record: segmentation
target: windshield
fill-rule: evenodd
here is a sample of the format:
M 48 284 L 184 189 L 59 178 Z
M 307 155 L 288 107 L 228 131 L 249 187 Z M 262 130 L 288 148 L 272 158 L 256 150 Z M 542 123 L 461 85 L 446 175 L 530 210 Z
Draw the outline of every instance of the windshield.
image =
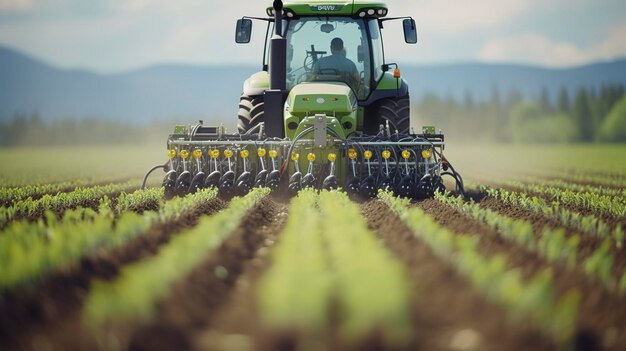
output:
M 298 83 L 313 81 L 343 81 L 351 87 L 359 99 L 365 99 L 369 94 L 372 77 L 370 50 L 365 21 L 346 17 L 335 17 L 333 18 L 302 18 L 288 21 L 286 37 L 288 45 L 287 52 L 287 88 L 290 89 Z

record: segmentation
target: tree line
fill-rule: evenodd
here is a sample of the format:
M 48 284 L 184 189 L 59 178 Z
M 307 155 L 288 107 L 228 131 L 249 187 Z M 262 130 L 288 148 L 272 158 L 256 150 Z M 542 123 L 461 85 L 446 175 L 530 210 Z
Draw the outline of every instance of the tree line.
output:
M 476 101 L 470 91 L 466 92 L 462 101 L 452 98 L 443 98 L 434 94 L 427 94 L 413 105 L 412 125 L 416 127 L 424 125 L 433 125 L 443 130 L 445 134 L 460 140 L 509 142 L 589 142 L 626 141 L 626 107 L 625 88 L 621 85 L 604 85 L 598 88 L 581 87 L 572 93 L 563 87 L 556 96 L 551 96 L 547 88 L 542 88 L 536 97 L 526 97 L 517 90 L 510 90 L 504 96 L 499 89 L 493 87 L 490 98 L 482 101 Z
M 598 88 L 581 87 L 573 93 L 562 87 L 556 96 L 551 96 L 547 88 L 541 89 L 536 97 L 525 97 L 519 90 L 510 90 L 504 94 L 494 87 L 489 98 L 481 101 L 476 100 L 469 90 L 461 100 L 428 93 L 413 103 L 411 124 L 418 133 L 424 125 L 433 125 L 444 132 L 450 140 L 488 142 L 556 143 L 575 142 L 626 142 L 626 93 L 623 85 L 604 85 Z M 0 146 L 82 145 L 163 142 L 172 131 L 176 121 L 159 121 L 145 125 L 141 125 L 95 118 L 71 119 L 44 121 L 37 112 L 32 114 L 16 113 L 10 121 L 0 122 Z M 234 123 L 234 119 L 230 121 L 223 119 L 225 124 Z
M 44 146 L 57 145 L 61 146 L 82 145 L 133 144 L 137 143 L 160 142 L 165 143 L 166 136 L 173 131 L 175 122 L 160 121 L 146 125 L 135 125 L 131 123 L 94 118 L 74 119 L 66 119 L 55 121 L 44 121 L 37 112 L 29 115 L 22 113 L 15 113 L 10 121 L 4 122 L 0 121 L 0 146 L 6 147 L 21 146 Z

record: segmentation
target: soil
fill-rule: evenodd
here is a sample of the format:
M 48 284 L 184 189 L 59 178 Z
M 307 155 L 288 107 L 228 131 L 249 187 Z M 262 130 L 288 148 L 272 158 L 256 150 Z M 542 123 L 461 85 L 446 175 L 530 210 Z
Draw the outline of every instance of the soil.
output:
M 237 334 L 258 335 L 255 331 L 260 324 L 255 309 L 253 292 L 250 288 L 269 263 L 268 251 L 274 244 L 286 221 L 287 215 L 286 205 L 265 198 L 251 211 L 245 216 L 240 225 L 228 238 L 215 253 L 210 255 L 186 277 L 175 285 L 169 297 L 158 305 L 158 313 L 154 323 L 137 329 L 130 335 L 129 350 L 168 350 L 220 348 L 220 336 L 235 330 Z M 227 274 L 217 274 L 218 270 Z
M 287 219 L 288 197 L 265 198 L 248 212 L 235 231 L 197 267 L 174 285 L 169 296 L 158 303 L 156 319 L 147 324 L 126 323 L 112 326 L 103 333 L 96 335 L 83 324 L 81 307 L 94 279 L 115 279 L 124 265 L 152 256 L 173 236 L 197 224 L 199 217 L 217 212 L 228 205 L 223 200 L 213 199 L 186 214 L 179 220 L 158 225 L 119 248 L 95 252 L 81 260 L 80 264 L 49 275 L 40 282 L 0 296 L 0 350 L 262 350 L 297 350 L 317 347 L 304 344 L 302 336 L 292 332 L 273 332 L 263 327 L 255 303 L 255 284 L 271 263 L 270 254 Z M 382 243 L 405 267 L 412 286 L 411 309 L 413 335 L 408 347 L 399 350 L 555 350 L 556 346 L 527 319 L 513 324 L 504 308 L 490 301 L 448 263 L 438 258 L 382 201 L 359 201 L 363 215 Z M 524 279 L 529 279 L 538 272 L 549 268 L 553 273 L 555 295 L 561 296 L 570 289 L 577 288 L 583 297 L 577 319 L 577 333 L 571 341 L 572 349 L 578 351 L 603 350 L 620 350 L 626 342 L 626 299 L 585 275 L 581 263 L 602 242 L 598 238 L 567 229 L 567 235 L 579 234 L 582 240 L 578 266 L 570 268 L 551 262 L 449 206 L 432 199 L 414 203 L 455 234 L 473 235 L 478 238 L 480 252 L 487 256 L 505 254 L 510 267 L 519 269 Z M 480 205 L 511 217 L 530 221 L 537 236 L 544 227 L 563 227 L 558 222 L 516 207 L 507 205 L 475 191 L 469 194 Z M 338 321 L 333 319 L 328 326 L 330 343 L 324 347 L 333 350 L 389 350 L 377 332 L 372 332 L 356 344 L 348 345 L 338 340 L 334 334 Z M 613 247 L 616 270 L 626 266 L 626 253 Z M 145 204 L 142 208 L 131 209 L 139 213 L 152 209 L 156 204 Z
M 546 217 L 538 213 L 516 206 L 506 204 L 499 200 L 479 192 L 469 192 L 468 195 L 482 207 L 489 209 L 512 218 L 524 220 L 532 223 L 534 233 L 536 237 L 540 237 L 545 226 L 553 229 L 564 228 L 566 237 L 574 235 L 578 235 L 580 239 L 579 250 L 577 262 L 580 266 L 584 260 L 593 254 L 596 249 L 600 247 L 605 238 L 585 233 L 581 233 L 574 228 L 565 226 L 556 219 Z M 613 272 L 623 272 L 626 267 L 626 249 L 612 244 L 610 251 L 614 258 Z M 624 219 L 614 219 L 607 224 L 614 227 L 620 221 Z
M 79 265 L 55 272 L 47 276 L 40 283 L 18 289 L 2 296 L 0 300 L 0 349 L 4 350 L 39 349 L 45 345 L 57 344 L 54 339 L 63 334 L 72 322 L 80 313 L 80 309 L 89 288 L 90 282 L 94 279 L 113 279 L 124 265 L 152 255 L 173 236 L 185 229 L 196 225 L 199 217 L 212 214 L 228 205 L 220 199 L 212 199 L 184 215 L 178 220 L 157 225 L 141 236 L 134 238 L 125 245 L 116 249 L 99 251 L 83 258 Z M 70 333 L 65 336 L 71 338 L 83 335 Z
M 486 226 L 477 222 L 452 208 L 436 200 L 426 200 L 418 204 L 424 211 L 432 216 L 442 225 L 458 234 L 464 233 L 479 236 L 479 248 L 485 255 L 492 255 L 502 253 L 506 255 L 510 266 L 519 269 L 526 278 L 549 267 L 553 273 L 553 281 L 556 295 L 560 296 L 571 289 L 578 289 L 583 297 L 579 310 L 577 325 L 578 329 L 576 340 L 587 343 L 585 347 L 581 344 L 578 349 L 585 350 L 592 350 L 601 349 L 599 345 L 606 339 L 616 339 L 607 336 L 618 330 L 620 336 L 615 340 L 606 341 L 605 349 L 621 349 L 616 345 L 623 345 L 626 339 L 622 340 L 626 334 L 626 301 L 616 293 L 607 290 L 602 284 L 587 277 L 583 272 L 583 268 L 579 265 L 573 269 L 568 269 L 561 265 L 548 262 L 538 255 L 504 238 Z M 534 223 L 540 228 L 547 224 L 545 220 L 534 218 Z M 484 197 L 478 202 L 482 204 L 487 201 L 491 203 L 494 198 Z M 513 213 L 503 213 L 517 219 Z
M 544 200 L 549 204 L 553 202 L 559 202 L 561 207 L 565 208 L 582 216 L 594 216 L 599 217 L 602 221 L 606 223 L 613 229 L 619 224 L 624 228 L 626 225 L 626 218 L 606 213 L 599 214 L 595 212 L 587 207 L 579 205 L 573 205 L 561 203 L 554 197 L 550 195 L 524 191 L 525 190 L 515 187 L 493 183 L 492 188 L 499 188 L 519 193 L 525 193 L 529 197 L 536 197 Z
M 486 350 L 551 350 L 555 347 L 527 323 L 523 322 L 512 328 L 504 310 L 484 299 L 482 294 L 474 290 L 470 284 L 456 273 L 448 264 L 440 260 L 419 238 L 415 237 L 410 229 L 383 203 L 375 199 L 362 205 L 362 213 L 387 247 L 405 264 L 411 279 L 414 283 L 412 315 L 414 320 L 413 349 L 426 350 L 446 350 L 451 349 L 459 335 L 474 335 L 476 345 L 467 349 Z

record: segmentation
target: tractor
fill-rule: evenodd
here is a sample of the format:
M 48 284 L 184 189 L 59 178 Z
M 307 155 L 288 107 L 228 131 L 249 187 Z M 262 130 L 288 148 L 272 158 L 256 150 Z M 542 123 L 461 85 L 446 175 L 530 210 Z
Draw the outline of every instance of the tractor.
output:
M 364 0 L 350 0 L 284 1 L 277 0 L 265 10 L 267 17 L 243 17 L 236 22 L 235 42 L 241 44 L 250 43 L 254 20 L 266 24 L 262 69 L 245 80 L 239 104 L 236 134 L 227 133 L 223 126 L 178 125 L 167 141 L 168 162 L 162 166 L 167 171 L 163 183 L 166 197 L 193 193 L 203 188 L 216 188 L 223 197 L 243 195 L 255 187 L 264 187 L 294 195 L 302 188 L 341 189 L 354 196 L 373 197 L 382 189 L 403 197 L 416 198 L 432 197 L 435 192 L 446 190 L 441 176 L 449 175 L 454 180 L 457 191 L 463 193 L 463 180 L 443 154 L 445 143 L 443 134 L 432 126 L 424 126 L 417 134 L 410 127 L 410 104 L 408 83 L 402 78 L 398 65 L 385 60 L 381 30 L 387 21 L 401 21 L 405 43 L 417 44 L 416 22 L 410 17 L 388 17 L 388 8 L 384 3 Z

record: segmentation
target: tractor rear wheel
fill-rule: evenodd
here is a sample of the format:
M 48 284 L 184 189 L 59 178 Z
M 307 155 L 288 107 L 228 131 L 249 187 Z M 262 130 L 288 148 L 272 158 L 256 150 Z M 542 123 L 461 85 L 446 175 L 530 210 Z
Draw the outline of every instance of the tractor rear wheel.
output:
M 390 130 L 391 134 L 397 131 L 402 134 L 408 134 L 410 126 L 410 100 L 408 94 L 407 96 L 396 98 L 385 98 L 375 103 L 366 115 L 364 129 L 365 133 L 369 135 L 374 135 L 378 133 L 380 124 L 386 125 L 387 121 L 389 122 Z
M 264 98 L 262 95 L 258 96 L 249 96 L 243 93 L 240 98 L 238 117 L 238 130 L 241 135 L 251 129 L 260 123 L 264 121 Z

